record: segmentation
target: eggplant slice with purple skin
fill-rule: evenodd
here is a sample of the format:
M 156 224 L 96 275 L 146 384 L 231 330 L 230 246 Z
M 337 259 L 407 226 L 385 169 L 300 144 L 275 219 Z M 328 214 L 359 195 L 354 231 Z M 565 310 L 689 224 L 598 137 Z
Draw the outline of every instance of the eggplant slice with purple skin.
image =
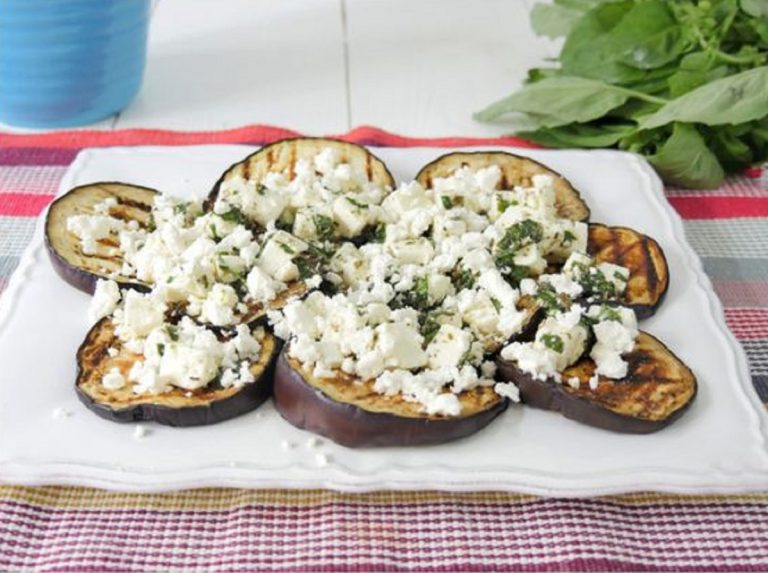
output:
M 135 288 L 148 291 L 149 286 L 136 278 L 122 275 L 123 258 L 118 254 L 112 254 L 109 250 L 119 247 L 116 238 L 99 241 L 99 251 L 95 254 L 83 254 L 79 237 L 67 230 L 67 219 L 74 215 L 95 215 L 94 206 L 109 198 L 115 198 L 118 203 L 109 210 L 109 216 L 127 221 L 135 220 L 143 229 L 149 225 L 152 206 L 158 191 L 149 188 L 116 182 L 99 182 L 75 187 L 52 203 L 47 214 L 45 224 L 45 244 L 54 269 L 61 278 L 74 287 L 87 293 L 93 293 L 98 280 L 112 278 L 123 288 Z
M 546 174 L 554 177 L 554 182 L 557 210 L 560 217 L 576 221 L 589 221 L 590 210 L 580 193 L 568 180 L 548 167 L 529 158 L 505 152 L 496 151 L 480 152 L 457 152 L 444 155 L 421 168 L 415 179 L 426 188 L 431 188 L 433 179 L 448 177 L 463 166 L 478 170 L 495 165 L 499 167 L 502 175 L 498 189 L 511 189 L 515 186 L 530 186 L 532 177 L 536 175 Z
M 340 372 L 336 378 L 316 378 L 296 360 L 289 357 L 285 348 L 278 358 L 274 382 L 274 400 L 277 411 L 292 425 L 324 436 L 339 444 L 349 447 L 413 446 L 443 443 L 471 435 L 484 427 L 506 409 L 507 401 L 496 394 L 491 387 L 480 387 L 458 395 L 463 407 L 462 415 L 455 417 L 431 416 L 421 412 L 418 405 L 404 400 L 401 395 L 387 396 L 374 392 L 371 381 L 361 381 Z
M 646 318 L 654 314 L 663 301 L 669 286 L 669 270 L 664 252 L 655 240 L 630 228 L 597 224 L 590 224 L 588 234 L 588 252 L 598 263 L 607 262 L 628 268 L 630 274 L 626 290 L 620 303 L 634 310 L 638 318 Z
M 579 378 L 579 388 L 574 388 L 565 383 L 559 383 L 551 379 L 540 380 L 519 369 L 514 362 L 497 357 L 498 375 L 502 380 L 514 382 L 518 386 L 522 402 L 533 407 L 559 412 L 567 418 L 592 426 L 617 432 L 641 434 L 657 431 L 679 419 L 689 408 L 697 393 L 697 381 L 692 371 L 659 340 L 642 330 L 637 337 L 635 348 L 624 356 L 628 363 L 628 374 L 624 379 L 616 380 L 600 376 L 596 390 L 589 389 L 589 379 L 595 374 L 596 364 L 587 355 L 562 372 L 562 379 Z
M 254 410 L 268 399 L 271 393 L 274 363 L 279 346 L 275 338 L 270 333 L 265 334 L 259 359 L 251 365 L 250 369 L 256 380 L 239 388 L 232 387 L 202 388 L 191 392 L 178 388 L 159 395 L 136 394 L 128 387 L 117 390 L 106 389 L 101 382 L 103 375 L 116 366 L 124 376 L 141 356 L 129 352 L 122 347 L 114 332 L 114 327 L 110 317 L 104 317 L 92 327 L 77 354 L 78 372 L 75 387 L 79 399 L 89 409 L 101 417 L 111 421 L 123 423 L 150 421 L 160 424 L 180 427 L 208 425 L 224 421 Z M 111 347 L 118 349 L 118 354 L 111 358 L 107 350 Z

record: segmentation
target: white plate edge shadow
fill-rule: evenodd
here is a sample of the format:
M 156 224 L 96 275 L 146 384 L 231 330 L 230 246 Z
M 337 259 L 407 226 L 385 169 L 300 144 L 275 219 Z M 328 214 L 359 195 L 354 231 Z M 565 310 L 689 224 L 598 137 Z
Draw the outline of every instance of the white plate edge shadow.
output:
M 79 485 L 123 491 L 152 492 L 207 487 L 294 488 L 324 488 L 349 492 L 425 489 L 423 479 L 416 481 L 392 478 L 376 479 L 372 473 L 361 473 L 336 463 L 325 470 L 329 477 L 321 480 L 316 476 L 295 479 L 275 478 L 274 474 L 284 469 L 317 472 L 317 467 L 294 463 L 278 468 L 261 469 L 252 464 L 213 465 L 162 472 L 139 470 L 112 465 L 106 466 L 66 462 L 38 462 L 15 460 L 0 463 L 0 482 L 27 485 Z M 703 493 L 731 493 L 768 490 L 768 475 L 763 467 L 751 469 L 747 467 L 729 471 L 721 469 L 718 479 L 701 480 L 700 474 L 659 467 L 630 471 L 636 486 L 627 486 L 628 471 L 572 474 L 567 475 L 541 472 L 500 470 L 486 467 L 477 469 L 484 476 L 474 475 L 475 482 L 434 479 L 428 489 L 448 491 L 476 491 L 485 490 L 518 492 L 526 494 L 574 497 L 646 491 L 688 494 Z M 750 428 L 761 445 L 763 455 L 768 451 L 768 415 L 753 388 L 744 350 L 726 326 L 723 309 L 699 258 L 686 239 L 682 221 L 666 200 L 662 183 L 648 163 L 638 156 L 621 151 L 600 150 L 583 153 L 617 156 L 628 162 L 644 181 L 643 188 L 664 220 L 664 224 L 682 247 L 686 265 L 694 273 L 697 287 L 703 290 L 709 305 L 709 319 L 729 352 L 729 369 L 737 374 L 740 399 L 747 405 L 750 412 Z M 46 210 L 37 220 L 33 237 L 0 300 L 0 332 L 14 308 L 12 301 L 23 286 L 25 273 L 45 253 L 42 234 Z M 86 149 L 80 152 L 62 179 L 59 194 L 70 187 L 75 175 L 88 161 L 92 153 L 103 151 Z M 406 473 L 414 468 L 392 465 L 389 469 L 394 473 Z M 567 482 L 582 481 L 590 481 L 588 486 L 566 486 Z M 131 151 L 137 148 L 110 148 L 111 152 Z M 526 149 L 498 148 L 525 154 Z M 738 477 L 736 485 L 728 485 L 728 479 Z M 671 477 L 677 484 L 667 483 Z M 435 468 L 445 471 L 449 466 Z

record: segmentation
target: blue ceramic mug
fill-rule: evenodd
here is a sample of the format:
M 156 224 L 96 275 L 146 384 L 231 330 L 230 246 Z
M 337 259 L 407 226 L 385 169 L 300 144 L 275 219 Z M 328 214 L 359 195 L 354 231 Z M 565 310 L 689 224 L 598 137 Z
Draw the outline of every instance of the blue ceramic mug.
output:
M 103 119 L 121 110 L 134 98 L 140 87 L 145 66 L 150 0 L 0 0 L 0 122 L 22 127 L 51 128 L 82 125 Z

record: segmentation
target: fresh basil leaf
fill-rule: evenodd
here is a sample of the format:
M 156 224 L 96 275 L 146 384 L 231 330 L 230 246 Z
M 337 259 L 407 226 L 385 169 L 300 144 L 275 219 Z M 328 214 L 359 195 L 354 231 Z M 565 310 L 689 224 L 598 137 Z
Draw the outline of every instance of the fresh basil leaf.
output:
M 711 129 L 711 135 L 709 138 L 709 146 L 717 156 L 720 162 L 726 170 L 732 172 L 745 167 L 752 163 L 753 155 L 750 146 L 739 138 L 738 130 L 730 127 L 719 127 L 721 128 Z
M 574 27 L 565 42 L 560 54 L 561 65 L 564 74 L 602 80 L 606 82 L 623 84 L 643 80 L 643 71 L 621 62 L 622 53 L 629 45 L 618 45 L 612 32 L 636 4 L 632 0 L 599 5 L 585 14 Z
M 738 124 L 760 118 L 768 115 L 768 65 L 710 82 L 687 93 L 673 100 L 642 120 L 640 127 L 644 129 L 650 129 L 677 121 L 702 123 L 708 125 Z
M 668 78 L 669 93 L 673 98 L 677 97 L 711 81 L 727 76 L 733 70 L 728 66 L 719 64 L 709 52 L 693 52 L 682 58 L 678 71 Z
M 560 70 L 552 68 L 533 68 L 528 71 L 527 78 L 527 82 L 532 83 L 548 78 L 552 77 L 556 77 L 561 75 Z
M 554 77 L 523 86 L 520 90 L 505 98 L 494 103 L 474 116 L 479 121 L 492 121 L 507 113 L 514 112 L 522 112 L 532 114 L 539 114 L 540 123 L 545 127 L 553 127 L 576 122 L 585 122 L 598 118 L 627 101 L 629 95 L 625 90 L 594 80 L 575 77 Z
M 530 16 L 531 25 L 535 33 L 540 36 L 546 36 L 554 39 L 567 35 L 584 13 L 579 10 L 559 5 L 538 3 L 533 6 Z
M 665 2 L 656 0 L 636 4 L 613 30 L 611 34 L 619 61 L 633 67 L 646 70 L 663 66 L 677 59 L 684 51 L 688 43 L 682 29 L 669 10 Z
M 531 142 L 548 147 L 561 148 L 566 147 L 570 147 L 569 145 L 564 143 L 555 137 L 548 128 L 540 128 L 535 130 L 521 131 L 516 132 L 516 135 Z
M 675 123 L 671 137 L 658 148 L 655 154 L 648 156 L 648 160 L 656 169 L 666 182 L 692 188 L 716 188 L 721 184 L 725 176 L 723 168 L 714 153 L 708 148 L 704 139 L 694 126 L 689 124 Z
M 624 124 L 604 125 L 573 124 L 554 128 L 544 128 L 531 132 L 520 132 L 519 135 L 534 142 L 557 147 L 575 147 L 592 148 L 609 147 L 617 144 L 620 140 L 636 130 L 636 126 L 633 122 Z M 546 143 L 544 139 L 551 143 Z
M 740 0 L 740 6 L 743 11 L 756 18 L 768 18 L 768 0 Z

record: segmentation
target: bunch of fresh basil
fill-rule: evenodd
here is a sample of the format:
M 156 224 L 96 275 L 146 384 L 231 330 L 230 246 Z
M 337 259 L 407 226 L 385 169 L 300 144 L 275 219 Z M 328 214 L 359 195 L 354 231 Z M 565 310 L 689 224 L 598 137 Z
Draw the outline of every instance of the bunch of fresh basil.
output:
M 536 4 L 531 15 L 534 30 L 541 35 L 566 38 L 556 67 L 530 69 L 526 84 L 518 91 L 474 115 L 479 121 L 493 121 L 505 113 L 522 112 L 534 121 L 538 128 L 518 134 L 535 142 L 554 147 L 615 147 L 643 154 L 667 182 L 688 187 L 718 187 L 726 174 L 766 160 L 768 151 L 768 0 L 554 0 L 553 4 Z

